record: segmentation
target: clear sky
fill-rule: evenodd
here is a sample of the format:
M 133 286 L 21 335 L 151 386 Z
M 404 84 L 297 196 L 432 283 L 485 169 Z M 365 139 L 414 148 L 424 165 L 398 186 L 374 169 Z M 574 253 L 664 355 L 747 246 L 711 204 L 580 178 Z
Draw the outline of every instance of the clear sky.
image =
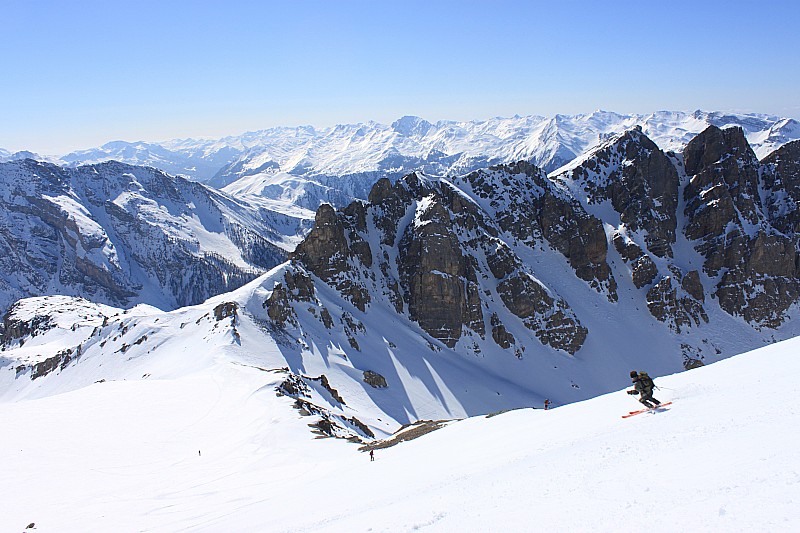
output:
M 758 112 L 800 118 L 800 1 L 672 1 L 639 1 L 385 0 L 184 1 L 180 0 L 0 0 L 0 148 L 60 155 L 70 150 L 97 146 L 111 140 L 162 140 L 179 137 L 224 136 L 280 125 L 327 125 L 374 120 L 388 123 L 405 114 L 419 115 L 431 121 L 485 119 L 493 116 L 573 114 L 603 109 L 624 113 L 695 109 Z

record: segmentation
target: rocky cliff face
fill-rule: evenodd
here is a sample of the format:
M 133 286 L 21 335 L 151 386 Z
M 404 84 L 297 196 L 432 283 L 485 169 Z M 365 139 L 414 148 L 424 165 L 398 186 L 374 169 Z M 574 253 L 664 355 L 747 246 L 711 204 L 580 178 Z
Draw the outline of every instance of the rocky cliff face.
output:
M 320 207 L 314 229 L 291 256 L 293 261 L 336 289 L 362 312 L 369 305 L 389 304 L 395 312 L 407 315 L 433 338 L 450 348 L 470 337 L 485 339 L 487 331 L 498 331 L 499 324 L 489 320 L 500 308 L 505 316 L 512 315 L 540 342 L 568 353 L 576 353 L 587 334 L 563 298 L 542 285 L 499 236 L 503 230 L 470 198 L 448 181 L 429 179 L 415 172 L 392 186 L 387 179 L 377 183 L 370 195 L 370 203 L 356 202 L 338 213 L 328 206 Z M 504 343 L 511 347 L 510 335 L 503 335 Z
M 567 259 L 578 277 L 586 281 L 599 292 L 606 293 L 610 301 L 616 300 L 616 283 L 606 261 L 608 246 L 601 221 L 587 212 L 565 187 L 547 178 L 543 171 L 525 162 L 520 162 L 513 165 L 504 165 L 472 173 L 456 181 L 485 203 L 490 216 L 496 220 L 498 227 L 531 248 L 545 241 Z
M 285 259 L 285 253 L 267 239 L 275 231 L 259 221 L 258 213 L 207 187 L 148 168 L 130 166 L 113 162 L 73 169 L 27 160 L 0 164 L 0 204 L 3 213 L 0 222 L 0 309 L 6 309 L 17 298 L 50 294 L 80 295 L 98 302 L 127 306 L 143 302 L 167 309 L 197 303 L 213 295 L 234 289 Z
M 637 127 L 625 133 L 612 144 L 604 146 L 568 173 L 573 185 L 581 188 L 589 205 L 609 201 L 615 212 L 619 214 L 620 223 L 630 230 L 644 234 L 646 248 L 658 257 L 673 257 L 672 249 L 676 236 L 679 177 L 669 158 Z
M 765 200 L 766 213 L 773 227 L 780 232 L 788 236 L 796 234 L 800 229 L 800 210 L 797 202 L 800 197 L 800 141 L 794 141 L 783 146 L 762 160 L 762 172 L 763 186 L 766 193 Z
M 796 303 L 800 292 L 798 272 L 797 238 L 791 226 L 796 211 L 784 208 L 794 203 L 797 193 L 795 189 L 797 157 L 796 149 L 791 146 L 760 164 L 747 142 L 741 129 L 733 128 L 722 130 L 711 126 L 689 143 L 684 152 L 684 165 L 689 181 L 684 191 L 687 238 L 694 241 L 695 249 L 704 256 L 704 271 L 714 280 L 714 295 L 724 311 L 758 325 L 775 328 L 786 319 L 788 309 Z

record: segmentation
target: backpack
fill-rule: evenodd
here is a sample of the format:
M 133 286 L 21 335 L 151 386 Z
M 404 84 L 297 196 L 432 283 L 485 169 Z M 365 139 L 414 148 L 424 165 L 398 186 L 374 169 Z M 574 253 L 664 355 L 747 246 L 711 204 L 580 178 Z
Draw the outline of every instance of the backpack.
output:
M 655 387 L 655 385 L 651 377 L 646 373 L 646 372 L 642 371 L 638 373 L 638 378 L 642 384 L 643 388 L 651 392 L 652 392 Z

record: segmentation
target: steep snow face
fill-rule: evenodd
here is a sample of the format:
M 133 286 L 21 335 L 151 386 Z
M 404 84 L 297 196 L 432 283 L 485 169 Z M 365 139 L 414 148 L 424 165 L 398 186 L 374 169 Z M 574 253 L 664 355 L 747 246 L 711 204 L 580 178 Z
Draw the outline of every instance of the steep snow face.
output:
M 0 231 L 0 309 L 5 309 L 18 298 L 46 294 L 72 294 L 115 305 L 132 305 L 143 301 L 166 309 L 199 302 L 214 294 L 231 290 L 282 261 L 286 254 L 280 246 L 293 247 L 291 240 L 303 229 L 284 223 L 297 217 L 246 204 L 200 184 L 172 177 L 152 168 L 134 167 L 115 162 L 70 169 L 28 160 L 0 164 L 0 202 L 4 219 Z
M 265 205 L 277 211 L 283 212 L 298 219 L 309 221 L 313 220 L 316 208 L 323 203 L 334 203 L 339 204 L 350 196 L 341 191 L 335 190 L 316 181 L 278 171 L 264 171 L 240 179 L 221 189 L 234 197 Z M 314 206 L 312 209 L 305 206 Z
M 282 267 L 224 297 L 216 297 L 199 306 L 166 313 L 144 306 L 128 310 L 112 309 L 65 297 L 45 297 L 20 301 L 7 316 L 0 370 L 0 398 L 7 401 L 38 398 L 80 389 L 101 380 L 167 380 L 211 369 L 248 368 L 256 373 L 254 387 L 268 386 L 270 396 L 278 390 L 314 416 L 307 420 L 328 434 L 369 440 L 391 434 L 402 425 L 422 419 L 432 420 L 458 418 L 487 410 L 496 411 L 514 406 L 540 404 L 542 399 L 521 380 L 508 380 L 506 370 L 493 368 L 480 358 L 465 358 L 450 350 L 432 349 L 429 341 L 414 324 L 376 308 L 366 317 L 331 290 L 321 287 L 314 302 L 297 303 L 294 307 L 303 322 L 296 327 L 303 335 L 294 337 L 294 331 L 278 328 L 265 304 L 281 282 L 285 283 L 287 267 Z M 367 371 L 384 377 L 385 384 L 365 381 Z M 355 349 L 347 337 L 358 339 L 360 347 Z M 336 327 L 329 330 L 325 325 L 329 319 Z
M 307 364 L 312 360 L 271 344 L 246 301 L 265 292 L 268 276 L 228 297 L 241 303 L 236 314 L 216 320 L 213 310 L 223 299 L 168 314 L 139 308 L 126 312 L 41 300 L 34 305 L 49 312 L 57 326 L 1 353 L 4 361 L 16 361 L 27 352 L 70 349 L 80 337 L 83 347 L 81 358 L 30 382 L 29 369 L 0 368 L 0 425 L 9 429 L 0 440 L 0 478 L 14 481 L 1 486 L 0 530 L 17 531 L 33 522 L 37 528 L 68 532 L 101 529 L 239 531 L 482 530 L 529 531 L 532 523 L 545 530 L 615 531 L 643 522 L 655 531 L 703 531 L 796 530 L 800 525 L 797 448 L 800 444 L 800 411 L 796 407 L 799 341 L 783 342 L 699 369 L 656 379 L 659 400 L 673 402 L 669 408 L 623 420 L 620 416 L 640 405 L 620 388 L 604 396 L 550 410 L 526 409 L 451 423 L 431 434 L 377 451 L 373 462 L 354 444 L 337 439 L 316 439 L 306 424 L 320 421 L 320 415 L 297 412 L 293 399 L 274 394 L 288 376 L 280 366 Z M 455 389 L 441 373 L 452 354 L 424 358 L 429 366 L 411 366 L 403 354 L 408 345 L 396 349 L 397 380 L 405 380 L 404 403 L 430 416 L 434 405 L 452 404 Z M 349 416 L 380 415 L 356 393 L 334 384 Z M 345 370 L 352 362 L 333 356 L 306 372 Z M 320 380 L 306 380 L 310 396 L 335 402 Z M 360 388 L 379 402 L 396 387 L 393 379 L 387 389 Z M 380 332 L 399 339 L 398 329 L 385 328 Z M 490 373 L 482 382 L 505 386 Z M 467 380 L 458 387 L 471 388 L 477 383 Z

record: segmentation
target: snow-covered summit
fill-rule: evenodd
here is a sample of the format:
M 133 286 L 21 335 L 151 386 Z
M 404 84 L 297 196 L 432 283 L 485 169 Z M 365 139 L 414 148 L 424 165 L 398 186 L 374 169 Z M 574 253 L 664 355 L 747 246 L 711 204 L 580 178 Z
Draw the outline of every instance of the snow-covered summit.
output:
M 434 126 L 429 122 L 419 117 L 413 116 L 404 116 L 391 124 L 392 129 L 398 133 L 405 136 L 410 136 L 415 135 L 423 138 Z
M 36 153 L 28 151 L 19 151 L 13 153 L 7 150 L 0 148 L 0 163 L 4 162 L 15 161 L 26 159 L 31 159 L 39 161 L 50 161 L 52 162 L 57 161 L 57 158 L 49 157 L 44 157 Z

